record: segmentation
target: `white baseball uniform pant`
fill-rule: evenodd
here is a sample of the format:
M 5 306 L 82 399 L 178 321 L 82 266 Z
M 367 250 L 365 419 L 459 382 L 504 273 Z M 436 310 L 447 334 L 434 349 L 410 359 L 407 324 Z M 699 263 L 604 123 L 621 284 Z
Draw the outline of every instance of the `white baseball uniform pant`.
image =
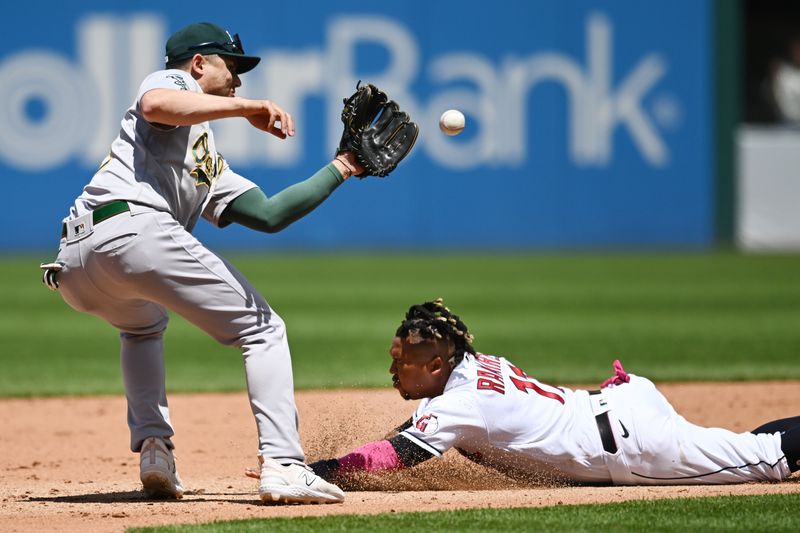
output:
M 291 360 L 284 323 L 258 292 L 237 269 L 203 245 L 167 213 L 136 206 L 136 213 L 124 212 L 89 228 L 82 238 L 69 241 L 62 239 L 57 260 L 65 265 L 58 278 L 63 299 L 77 310 L 98 316 L 120 330 L 122 371 L 128 406 L 128 423 L 131 433 L 131 450 L 137 452 L 146 437 L 162 437 L 172 446 L 173 429 L 170 419 L 165 387 L 163 334 L 168 322 L 167 309 L 178 313 L 223 344 L 239 347 L 243 354 L 248 393 L 259 436 L 259 453 L 282 462 L 303 462 L 304 456 L 298 433 L 298 417 L 294 398 Z
M 740 483 L 751 481 L 776 481 L 788 478 L 791 474 L 781 446 L 780 433 L 735 433 L 726 429 L 702 427 L 691 423 L 677 413 L 667 400 L 648 379 L 630 374 L 631 382 L 603 389 L 602 394 L 608 403 L 610 424 L 618 450 L 614 453 L 605 453 L 604 457 L 615 485 L 717 484 Z

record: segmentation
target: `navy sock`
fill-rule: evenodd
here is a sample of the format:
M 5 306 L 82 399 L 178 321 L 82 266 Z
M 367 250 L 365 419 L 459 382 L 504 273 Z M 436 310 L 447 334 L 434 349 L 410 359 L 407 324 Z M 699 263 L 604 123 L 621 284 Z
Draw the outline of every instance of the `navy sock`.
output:
M 781 448 L 786 457 L 790 471 L 793 472 L 800 470 L 800 416 L 771 421 L 751 431 L 753 434 L 781 432 Z
M 800 470 L 800 426 L 798 426 L 785 432 L 781 433 L 781 448 L 785 455 L 791 472 L 795 472 Z
M 800 416 L 794 417 L 781 419 L 769 422 L 751 431 L 751 433 L 757 434 L 762 433 L 767 433 L 784 432 L 797 427 L 800 427 Z

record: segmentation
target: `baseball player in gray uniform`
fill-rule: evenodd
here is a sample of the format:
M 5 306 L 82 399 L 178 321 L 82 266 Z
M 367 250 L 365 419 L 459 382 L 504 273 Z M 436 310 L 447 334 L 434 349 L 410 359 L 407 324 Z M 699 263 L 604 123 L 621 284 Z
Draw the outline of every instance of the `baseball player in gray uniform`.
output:
M 295 135 L 292 116 L 270 100 L 245 99 L 234 95 L 241 82 L 239 76 L 255 67 L 260 58 L 245 54 L 240 38 L 211 23 L 196 23 L 175 32 L 166 43 L 166 69 L 150 74 L 142 83 L 105 160 L 64 218 L 57 261 L 43 265 L 45 284 L 59 292 L 72 308 L 101 317 L 120 331 L 122 368 L 133 452 L 140 452 L 140 478 L 149 496 L 181 498 L 185 490 L 174 464 L 172 427 L 165 390 L 163 337 L 170 310 L 180 314 L 223 344 L 238 347 L 243 354 L 248 393 L 258 429 L 259 453 L 263 460 L 259 495 L 266 502 L 342 502 L 344 492 L 308 470 L 300 443 L 291 364 L 284 321 L 237 269 L 190 234 L 200 216 L 221 228 L 235 222 L 263 232 L 276 232 L 312 211 L 351 175 L 359 175 L 363 169 L 352 152 L 343 152 L 315 174 L 269 198 L 254 183 L 234 172 L 217 149 L 209 121 L 240 116 L 261 130 L 282 139 Z
M 597 390 L 577 390 L 545 384 L 533 378 L 505 358 L 479 353 L 472 346 L 473 337 L 459 317 L 448 310 L 440 299 L 411 307 L 396 333 L 390 349 L 393 384 L 404 398 L 421 400 L 412 418 L 383 440 L 368 443 L 339 458 L 320 461 L 310 465 L 318 475 L 342 484 L 357 485 L 357 474 L 409 467 L 455 448 L 470 459 L 495 468 L 517 478 L 620 485 L 715 484 L 784 480 L 800 469 L 800 416 L 778 420 L 746 433 L 697 426 L 682 418 L 648 379 L 625 372 L 618 360 L 614 362 L 615 373 Z

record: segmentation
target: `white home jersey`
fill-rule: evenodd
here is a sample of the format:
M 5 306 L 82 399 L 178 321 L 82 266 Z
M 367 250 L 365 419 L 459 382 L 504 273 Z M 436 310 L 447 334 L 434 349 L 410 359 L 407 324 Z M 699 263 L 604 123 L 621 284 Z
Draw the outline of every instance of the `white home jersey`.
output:
M 188 72 L 173 69 L 154 72 L 142 82 L 134 102 L 124 115 L 119 135 L 112 144 L 109 155 L 74 204 L 70 218 L 74 218 L 105 204 L 117 200 L 129 201 L 134 214 L 143 206 L 170 213 L 183 226 L 191 232 L 200 214 L 218 226 L 220 215 L 229 202 L 257 185 L 233 172 L 216 149 L 213 135 L 208 122 L 190 126 L 168 127 L 148 123 L 141 114 L 140 103 L 142 96 L 148 91 L 159 88 L 190 91 L 202 93 L 202 89 Z
M 612 482 L 616 484 L 678 484 L 735 483 L 786 479 L 791 473 L 781 446 L 780 433 L 735 433 L 725 429 L 700 427 L 679 416 L 666 399 L 648 379 L 629 374 L 629 382 L 609 386 L 600 391 L 573 390 L 544 384 L 530 377 L 504 358 L 481 354 L 466 355 L 453 371 L 442 395 L 421 401 L 408 427 L 399 434 L 423 453 L 405 449 L 399 444 L 401 461 L 412 464 L 431 456 L 440 456 L 452 446 L 471 459 L 495 468 L 515 477 L 532 478 L 550 477 L 580 482 Z
M 531 378 L 504 358 L 481 354 L 474 356 L 467 354 L 451 375 L 442 396 L 422 400 L 413 417 L 411 426 L 400 434 L 432 454 L 440 457 L 448 448 L 455 447 L 472 459 L 509 472 L 522 472 L 532 475 L 549 475 L 584 481 L 609 481 L 602 455 L 603 451 L 588 392 L 547 385 Z

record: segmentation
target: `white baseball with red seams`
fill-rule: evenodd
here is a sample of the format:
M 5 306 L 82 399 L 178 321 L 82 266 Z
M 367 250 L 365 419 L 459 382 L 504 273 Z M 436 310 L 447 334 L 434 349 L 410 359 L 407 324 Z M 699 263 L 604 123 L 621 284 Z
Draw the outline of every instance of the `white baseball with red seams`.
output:
M 445 111 L 441 116 L 439 122 L 439 126 L 442 132 L 448 135 L 453 136 L 462 132 L 465 126 L 465 117 L 462 112 L 454 109 L 450 109 Z

